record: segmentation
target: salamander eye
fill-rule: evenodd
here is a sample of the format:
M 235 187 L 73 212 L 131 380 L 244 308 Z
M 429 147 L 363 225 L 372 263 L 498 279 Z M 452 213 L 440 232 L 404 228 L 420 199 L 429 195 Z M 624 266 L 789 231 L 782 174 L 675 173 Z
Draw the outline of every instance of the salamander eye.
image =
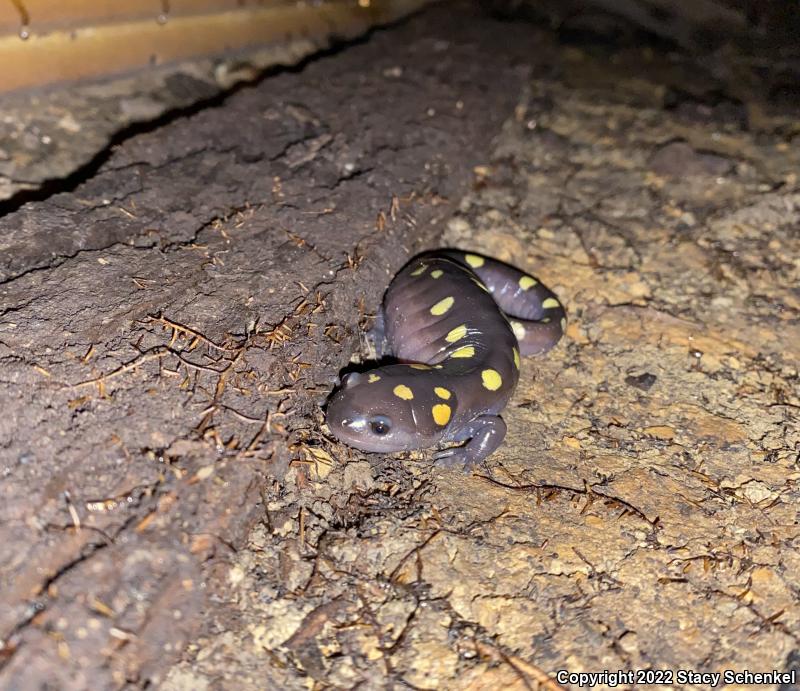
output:
M 369 425 L 372 432 L 379 436 L 385 436 L 391 429 L 391 422 L 388 417 L 379 415 L 374 417 L 369 420 Z

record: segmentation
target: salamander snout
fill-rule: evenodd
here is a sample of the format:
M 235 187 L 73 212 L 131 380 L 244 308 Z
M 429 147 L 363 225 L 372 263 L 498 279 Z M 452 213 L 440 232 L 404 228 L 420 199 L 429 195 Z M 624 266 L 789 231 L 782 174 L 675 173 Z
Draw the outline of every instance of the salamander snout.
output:
M 326 420 L 331 432 L 341 441 L 348 445 L 365 451 L 380 452 L 393 452 L 407 449 L 413 434 L 413 415 L 404 402 L 382 396 L 381 387 L 375 385 L 362 375 L 352 374 L 344 378 L 341 386 L 329 399 L 326 415 Z

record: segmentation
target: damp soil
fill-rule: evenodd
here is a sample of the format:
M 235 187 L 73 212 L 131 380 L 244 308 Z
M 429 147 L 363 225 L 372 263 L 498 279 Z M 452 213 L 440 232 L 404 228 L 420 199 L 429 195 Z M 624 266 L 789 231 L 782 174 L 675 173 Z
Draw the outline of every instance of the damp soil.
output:
M 800 258 L 797 120 L 764 101 L 724 98 L 726 84 L 700 68 L 631 48 L 582 50 L 533 25 L 500 21 L 461 6 L 445 6 L 424 14 L 120 143 L 84 181 L 0 218 L 0 684 L 9 688 L 306 689 L 310 688 L 559 689 L 549 674 L 609 669 L 787 670 L 799 663 L 798 553 Z M 391 456 L 363 454 L 335 443 L 324 426 L 322 407 L 339 371 L 361 352 L 363 334 L 392 275 L 414 252 L 442 244 L 473 249 L 516 264 L 553 287 L 570 312 L 567 336 L 546 357 L 524 360 L 519 388 L 506 412 L 509 436 L 484 467 L 469 474 L 433 465 L 429 451 Z

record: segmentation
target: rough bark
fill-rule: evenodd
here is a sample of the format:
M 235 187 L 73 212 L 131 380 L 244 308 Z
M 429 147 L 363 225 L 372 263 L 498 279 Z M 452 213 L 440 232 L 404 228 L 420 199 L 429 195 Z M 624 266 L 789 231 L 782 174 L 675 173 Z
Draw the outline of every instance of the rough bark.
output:
M 221 105 L 125 143 L 87 184 L 0 220 L 3 242 L 0 335 L 2 494 L 0 506 L 2 685 L 49 683 L 62 688 L 160 685 L 166 689 L 360 688 L 491 689 L 557 688 L 548 673 L 610 669 L 780 670 L 798 667 L 798 389 L 800 210 L 796 113 L 770 111 L 771 103 L 730 97 L 729 83 L 695 63 L 642 50 L 563 46 L 547 31 L 460 14 L 464 8 L 446 7 L 235 96 Z M 468 247 L 512 261 L 556 288 L 571 318 L 565 341 L 544 359 L 524 360 L 520 388 L 505 414 L 510 435 L 485 470 L 469 475 L 432 466 L 429 452 L 384 457 L 349 451 L 326 436 L 320 407 L 339 368 L 359 349 L 359 331 L 395 270 L 411 252 L 434 242 Z
M 462 193 L 468 172 L 509 110 L 523 78 L 511 50 L 477 62 L 469 58 L 480 47 L 488 55 L 502 28 L 484 36 L 480 23 L 452 31 L 446 41 L 419 21 L 396 31 L 375 34 L 368 42 L 241 91 L 222 104 L 124 142 L 94 176 L 74 190 L 25 207 L 0 220 L 0 340 L 2 491 L 0 514 L 0 637 L 4 645 L 0 685 L 12 687 L 50 683 L 64 689 L 153 682 L 227 592 L 226 570 L 255 522 L 266 517 L 262 496 L 269 495 L 288 465 L 303 464 L 323 441 L 315 421 L 335 376 L 358 344 L 359 326 L 378 302 L 388 278 L 430 232 L 451 199 Z M 517 33 L 517 54 L 525 47 L 523 30 Z

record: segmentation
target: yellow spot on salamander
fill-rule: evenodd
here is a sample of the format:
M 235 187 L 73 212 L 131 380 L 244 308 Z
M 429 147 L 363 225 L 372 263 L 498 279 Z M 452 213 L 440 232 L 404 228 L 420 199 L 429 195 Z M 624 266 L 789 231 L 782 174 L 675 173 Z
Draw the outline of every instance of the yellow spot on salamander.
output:
M 425 272 L 427 268 L 427 266 L 428 265 L 422 264 L 421 265 L 410 273 L 411 276 L 418 276 Z
M 445 340 L 449 343 L 453 343 L 459 340 L 464 337 L 467 333 L 467 328 L 465 324 L 463 324 L 458 326 L 453 329 L 445 336 Z
M 380 380 L 382 378 L 378 375 L 371 372 L 368 376 L 368 382 L 370 383 L 374 383 Z
M 565 332 L 566 330 L 567 323 L 565 318 L 562 318 L 560 321 L 560 325 L 562 332 Z
M 434 387 L 434 391 L 437 396 L 445 400 L 449 400 L 451 396 L 451 392 L 447 389 L 443 387 Z
M 443 275 L 443 271 L 439 269 L 436 269 L 431 272 L 431 277 L 435 279 L 437 279 Z
M 401 384 L 394 387 L 393 392 L 398 398 L 405 400 L 410 400 L 414 398 L 413 393 L 411 389 L 407 386 Z
M 449 405 L 445 404 L 437 404 L 432 407 L 432 415 L 436 424 L 440 426 L 444 426 L 449 422 L 451 415 L 451 409 Z
M 545 299 L 542 303 L 542 307 L 545 309 L 552 309 L 561 307 L 561 306 L 557 299 L 550 297 Z
M 475 350 L 473 346 L 463 346 L 452 353 L 450 357 L 455 358 L 470 358 L 474 356 Z
M 430 313 L 435 316 L 440 316 L 444 314 L 451 308 L 454 303 L 454 299 L 451 295 L 437 302 L 430 310 Z
M 428 365 L 419 363 L 415 363 L 410 365 L 411 368 L 419 370 L 428 370 L 432 368 Z
M 536 280 L 529 276 L 525 275 L 520 278 L 518 283 L 520 287 L 523 291 L 526 291 L 537 284 Z
M 526 335 L 526 331 L 524 326 L 520 322 L 516 321 L 511 321 L 510 324 L 512 328 L 514 334 L 518 341 L 522 341 Z
M 494 391 L 498 389 L 502 386 L 502 379 L 500 374 L 496 370 L 490 369 L 485 369 L 481 374 L 483 386 L 490 391 Z
M 517 369 L 519 370 L 520 368 L 520 357 L 519 352 L 516 347 L 512 348 L 514 363 Z
M 466 262 L 470 267 L 475 268 L 479 268 L 484 265 L 485 261 L 484 258 L 477 255 L 471 254 L 466 254 L 464 258 Z

